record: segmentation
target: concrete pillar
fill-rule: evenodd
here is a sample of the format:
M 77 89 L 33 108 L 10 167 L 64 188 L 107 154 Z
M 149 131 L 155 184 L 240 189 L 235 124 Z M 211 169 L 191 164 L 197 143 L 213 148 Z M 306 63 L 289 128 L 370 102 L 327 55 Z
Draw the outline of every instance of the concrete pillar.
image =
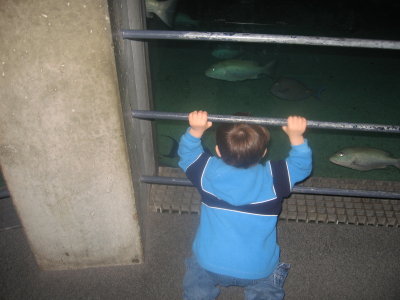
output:
M 39 266 L 45 269 L 64 269 L 137 263 L 142 261 L 142 250 L 131 175 L 124 133 L 107 5 L 107 0 L 23 1 L 1 0 L 0 8 L 0 163 L 14 203 Z

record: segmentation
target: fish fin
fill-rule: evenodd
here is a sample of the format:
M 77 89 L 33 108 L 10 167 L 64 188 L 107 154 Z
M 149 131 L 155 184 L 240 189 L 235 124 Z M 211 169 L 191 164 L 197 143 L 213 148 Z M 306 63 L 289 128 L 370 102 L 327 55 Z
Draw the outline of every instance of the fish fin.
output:
M 313 95 L 317 100 L 321 100 L 321 95 L 326 89 L 326 87 L 322 87 L 314 91 Z
M 174 138 L 168 135 L 161 135 L 163 136 L 170 139 L 172 143 L 171 149 L 168 154 L 162 154 L 163 157 L 169 158 L 173 158 L 178 157 L 177 151 L 178 152 L 179 145 L 178 141 Z

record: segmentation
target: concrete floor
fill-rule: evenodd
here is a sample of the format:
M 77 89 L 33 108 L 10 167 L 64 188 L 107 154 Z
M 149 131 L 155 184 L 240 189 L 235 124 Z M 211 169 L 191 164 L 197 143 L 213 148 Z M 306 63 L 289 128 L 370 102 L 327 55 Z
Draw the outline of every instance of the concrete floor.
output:
M 176 300 L 181 299 L 181 282 L 184 272 L 183 259 L 190 254 L 191 243 L 198 220 L 198 215 L 188 215 L 160 214 L 148 212 L 145 244 L 146 262 L 141 265 L 107 267 L 70 271 L 59 271 L 43 272 L 37 267 L 22 228 L 0 231 L 0 299 L 123 299 Z M 400 228 L 372 227 L 348 225 L 314 224 L 279 222 L 279 239 L 282 249 L 282 261 L 291 263 L 292 267 L 285 286 L 287 300 L 298 299 L 366 299 L 400 299 Z M 230 300 L 243 299 L 242 289 L 238 288 L 224 288 L 218 300 Z

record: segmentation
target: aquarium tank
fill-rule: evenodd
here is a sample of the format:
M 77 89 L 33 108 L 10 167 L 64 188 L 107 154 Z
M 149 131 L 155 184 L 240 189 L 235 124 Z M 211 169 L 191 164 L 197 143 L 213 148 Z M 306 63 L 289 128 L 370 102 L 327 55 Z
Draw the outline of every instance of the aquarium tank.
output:
M 258 117 L 285 118 L 290 115 L 300 115 L 315 121 L 343 122 L 400 125 L 400 50 L 394 50 L 238 42 L 152 40 L 148 42 L 153 92 L 154 110 L 170 112 L 189 112 L 195 110 L 205 110 L 212 114 L 232 115 L 239 112 Z M 253 0 L 217 1 L 170 0 L 164 1 L 146 0 L 147 12 L 147 30 L 158 30 L 252 33 L 369 39 L 380 40 L 400 40 L 399 17 L 400 4 L 394 1 L 274 1 Z M 400 144 L 399 133 L 377 133 L 309 128 L 305 134 L 313 151 L 314 167 L 312 176 L 321 177 L 400 181 Z M 177 168 L 177 148 L 180 137 L 188 126 L 187 122 L 158 120 L 155 124 L 158 165 Z M 269 145 L 268 159 L 281 159 L 286 157 L 290 148 L 289 141 L 280 127 L 270 127 L 272 139 Z M 203 139 L 204 146 L 213 152 L 215 144 L 215 125 L 207 131 Z M 333 162 L 336 155 L 342 151 L 355 157 L 352 162 L 342 165 Z M 367 168 L 354 168 L 356 159 L 366 159 Z

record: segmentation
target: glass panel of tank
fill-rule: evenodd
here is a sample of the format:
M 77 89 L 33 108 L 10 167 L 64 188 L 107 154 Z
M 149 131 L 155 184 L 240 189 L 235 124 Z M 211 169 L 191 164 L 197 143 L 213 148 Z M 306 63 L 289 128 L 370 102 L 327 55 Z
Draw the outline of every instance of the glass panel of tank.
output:
M 254 43 L 154 40 L 149 43 L 155 111 L 188 112 L 201 109 L 213 114 L 231 114 L 243 112 L 262 117 L 283 118 L 294 114 L 318 121 L 355 122 L 400 125 L 400 51 L 350 48 L 288 45 Z M 376 39 L 400 40 L 398 13 L 400 6 L 393 1 L 281 1 L 277 2 L 257 0 L 215 1 L 197 1 L 183 0 L 154 1 L 146 0 L 148 9 L 147 29 L 255 33 Z M 314 153 L 314 176 L 400 181 L 400 138 L 398 134 L 385 134 L 345 131 L 308 129 L 307 136 Z M 177 166 L 177 145 L 180 136 L 187 127 L 187 123 L 180 121 L 156 121 L 159 165 Z M 284 158 L 289 149 L 288 141 L 280 128 L 270 128 L 272 135 L 268 159 Z M 204 146 L 214 150 L 214 130 L 212 127 L 204 138 Z M 376 148 L 383 151 L 376 151 L 369 148 Z

